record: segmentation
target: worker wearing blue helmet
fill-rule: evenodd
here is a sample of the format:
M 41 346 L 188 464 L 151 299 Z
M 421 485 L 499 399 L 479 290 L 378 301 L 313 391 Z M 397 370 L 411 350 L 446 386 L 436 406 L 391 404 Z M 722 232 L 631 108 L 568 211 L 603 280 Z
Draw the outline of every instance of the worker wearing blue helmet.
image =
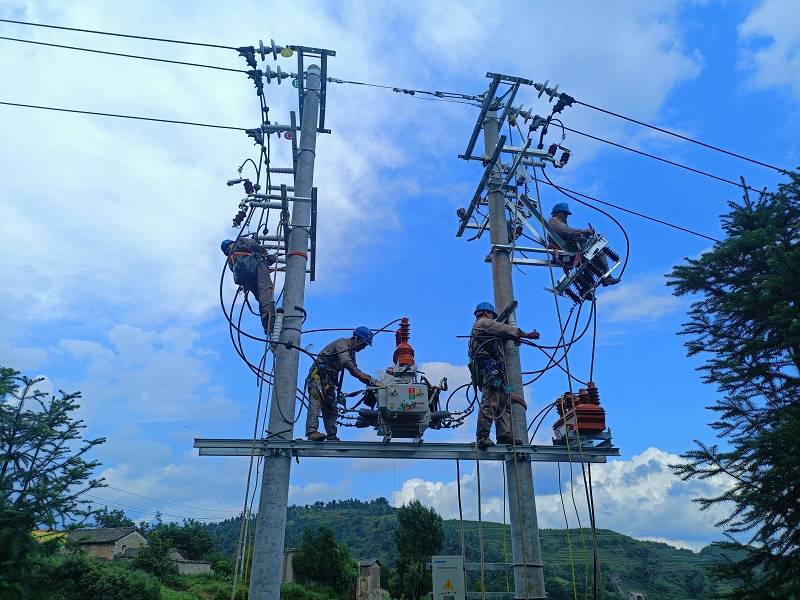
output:
M 224 240 L 220 246 L 223 253 L 228 257 L 227 264 L 233 273 L 235 283 L 241 286 L 245 291 L 253 294 L 258 302 L 261 321 L 265 335 L 270 336 L 270 322 L 273 305 L 274 284 L 270 272 L 270 266 L 275 263 L 275 257 L 269 254 L 267 249 L 255 240 L 240 236 L 236 241 L 232 240 Z
M 550 226 L 568 245 L 568 250 L 575 251 L 586 242 L 589 236 L 593 236 L 595 232 L 592 228 L 582 229 L 577 229 L 573 228 L 568 225 L 568 216 L 572 214 L 566 202 L 560 202 L 553 205 L 551 212 L 551 217 L 548 222 Z M 602 253 L 598 253 L 592 260 L 603 273 L 607 273 L 609 268 L 608 262 Z M 615 285 L 620 283 L 620 279 L 609 275 L 602 278 L 601 282 L 603 286 Z M 568 265 L 564 265 L 566 270 Z
M 374 385 L 375 380 L 357 367 L 355 354 L 372 344 L 373 333 L 368 327 L 360 326 L 354 330 L 351 337 L 338 339 L 326 345 L 317 356 L 314 364 L 309 371 L 306 381 L 309 403 L 306 422 L 306 435 L 309 441 L 338 441 L 337 432 L 338 400 L 345 369 L 358 380 L 367 385 Z M 320 414 L 322 416 L 326 434 L 319 433 L 318 428 Z
M 507 444 L 525 444 L 524 440 L 514 440 L 512 435 L 511 402 L 519 402 L 521 411 L 525 409 L 524 400 L 511 392 L 507 379 L 504 358 L 504 342 L 511 341 L 518 343 L 521 338 L 538 339 L 540 334 L 535 330 L 526 333 L 515 326 L 497 321 L 497 314 L 493 305 L 487 302 L 481 302 L 476 307 L 474 312 L 476 319 L 470 335 L 469 347 L 470 365 L 474 383 L 482 389 L 482 396 L 477 419 L 476 442 L 479 448 L 485 449 L 495 444 L 489 437 L 492 423 L 494 421 L 498 443 Z

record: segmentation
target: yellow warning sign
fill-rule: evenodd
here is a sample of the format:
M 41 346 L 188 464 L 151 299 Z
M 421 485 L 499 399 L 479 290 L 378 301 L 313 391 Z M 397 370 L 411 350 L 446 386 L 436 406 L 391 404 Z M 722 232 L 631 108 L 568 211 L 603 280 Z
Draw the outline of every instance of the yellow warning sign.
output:
M 444 585 L 443 590 L 446 591 L 455 591 L 455 587 L 451 580 L 448 579 Z

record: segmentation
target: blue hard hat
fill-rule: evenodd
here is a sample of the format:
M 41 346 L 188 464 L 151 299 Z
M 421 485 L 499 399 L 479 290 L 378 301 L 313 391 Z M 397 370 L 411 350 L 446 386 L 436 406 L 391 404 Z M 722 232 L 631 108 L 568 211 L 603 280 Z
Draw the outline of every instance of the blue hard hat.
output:
M 481 312 L 488 312 L 492 314 L 496 319 L 497 314 L 493 304 L 486 302 L 480 302 L 476 307 L 474 313 L 476 315 Z
M 367 327 L 363 326 L 358 326 L 353 332 L 353 336 L 361 340 L 371 346 L 372 345 L 373 331 Z
M 567 214 L 572 214 L 567 203 L 563 202 L 559 202 L 554 205 L 550 214 L 554 214 L 558 212 L 563 212 Z
M 222 240 L 221 246 L 220 246 L 223 253 L 227 255 L 229 254 L 231 246 L 235 243 L 233 240 L 227 239 L 223 241 Z

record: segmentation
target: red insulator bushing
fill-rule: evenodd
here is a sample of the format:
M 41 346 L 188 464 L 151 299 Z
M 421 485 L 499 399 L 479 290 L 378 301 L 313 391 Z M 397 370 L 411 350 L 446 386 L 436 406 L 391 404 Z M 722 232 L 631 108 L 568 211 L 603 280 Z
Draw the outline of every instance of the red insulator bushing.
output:
M 396 348 L 393 357 L 393 362 L 400 366 L 405 366 L 414 364 L 414 350 L 408 342 L 410 338 L 410 326 L 408 317 L 403 317 L 396 333 Z

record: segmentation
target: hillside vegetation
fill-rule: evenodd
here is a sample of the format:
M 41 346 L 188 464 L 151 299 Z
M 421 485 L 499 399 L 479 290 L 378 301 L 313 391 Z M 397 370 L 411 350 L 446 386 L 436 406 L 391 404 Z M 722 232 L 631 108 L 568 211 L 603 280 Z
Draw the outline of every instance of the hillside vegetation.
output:
M 717 587 L 708 576 L 708 568 L 724 559 L 718 550 L 708 546 L 699 553 L 655 542 L 642 541 L 608 530 L 600 529 L 596 534 L 606 600 L 622 599 L 619 590 L 645 592 L 647 600 L 700 600 L 711 598 Z M 297 547 L 305 528 L 329 527 L 339 542 L 347 546 L 358 559 L 377 558 L 388 568 L 396 561 L 395 534 L 396 524 L 395 511 L 383 497 L 372 501 L 348 500 L 289 507 L 286 543 L 288 547 Z M 555 600 L 572 598 L 573 564 L 578 591 L 582 596 L 584 577 L 592 578 L 591 530 L 558 530 L 542 529 L 540 534 L 548 593 Z M 511 562 L 510 527 L 499 523 L 483 522 L 484 562 Z M 227 554 L 233 554 L 240 524 L 237 519 L 208 525 L 209 530 L 219 539 L 220 549 Z M 479 524 L 475 521 L 464 521 L 467 562 L 480 562 Z M 459 520 L 445 520 L 444 525 L 445 539 L 442 554 L 461 554 Z M 504 591 L 514 583 L 502 573 L 486 572 L 485 577 L 486 591 Z M 479 573 L 472 575 L 471 589 L 477 589 Z

